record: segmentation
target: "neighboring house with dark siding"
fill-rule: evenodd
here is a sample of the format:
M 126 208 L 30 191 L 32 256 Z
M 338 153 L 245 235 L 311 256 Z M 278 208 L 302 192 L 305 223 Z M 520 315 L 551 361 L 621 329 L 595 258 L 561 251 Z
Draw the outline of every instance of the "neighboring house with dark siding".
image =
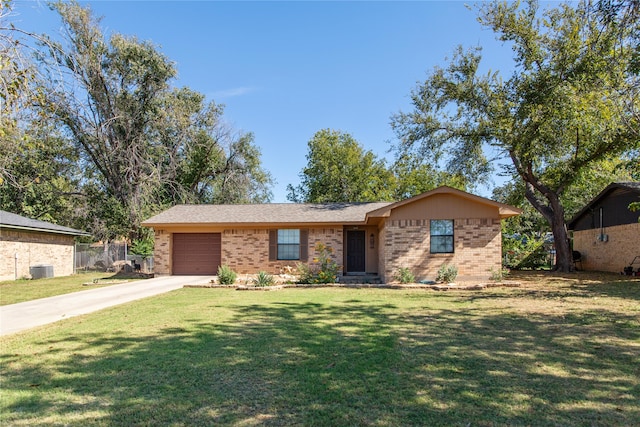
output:
M 391 282 L 400 267 L 409 268 L 418 279 L 434 279 L 439 268 L 445 263 L 457 265 L 460 278 L 489 278 L 492 269 L 501 269 L 501 220 L 522 213 L 519 209 L 449 187 L 440 187 L 423 194 L 395 203 L 271 204 L 227 205 L 177 205 L 143 222 L 142 226 L 153 227 L 155 235 L 154 274 L 216 274 L 218 266 L 227 265 L 240 274 L 253 274 L 263 270 L 275 275 L 301 263 L 312 262 L 317 244 L 322 243 L 332 249 L 334 260 L 341 266 L 343 275 L 377 275 L 384 282 Z
M 85 232 L 43 221 L 31 219 L 23 216 L 0 210 L 0 280 L 12 280 L 17 278 L 30 277 L 32 267 L 46 265 L 52 267 L 54 276 L 65 276 L 73 274 L 75 265 L 75 236 L 88 236 Z
M 629 205 L 634 202 L 640 202 L 640 182 L 617 182 L 609 185 L 568 222 L 568 228 L 573 231 L 573 250 L 580 252 L 581 260 L 577 267 L 585 270 L 618 272 L 622 272 L 624 267 L 630 264 L 636 256 L 640 256 L 640 225 L 639 221 L 640 212 L 633 212 L 629 209 Z M 636 263 L 635 268 L 640 267 Z

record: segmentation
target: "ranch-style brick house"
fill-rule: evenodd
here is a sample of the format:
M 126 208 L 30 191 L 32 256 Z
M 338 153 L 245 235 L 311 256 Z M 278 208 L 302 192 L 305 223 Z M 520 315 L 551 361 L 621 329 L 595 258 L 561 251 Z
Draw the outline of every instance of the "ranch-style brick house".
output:
M 459 269 L 458 278 L 487 279 L 493 269 L 501 269 L 501 220 L 522 213 L 517 208 L 444 186 L 397 203 L 269 204 L 222 205 L 177 205 L 143 222 L 142 226 L 153 227 L 155 235 L 155 275 L 215 275 L 219 265 L 227 265 L 239 274 L 252 274 L 262 271 L 278 274 L 300 263 L 312 263 L 316 246 L 320 242 L 332 249 L 334 260 L 341 266 L 343 275 L 377 275 L 383 283 L 393 282 L 398 269 L 408 267 L 418 280 L 433 280 L 442 264 L 453 264 Z
M 88 236 L 88 233 L 48 222 L 37 220 L 0 210 L 0 280 L 11 280 L 26 277 L 30 277 L 34 267 L 49 266 L 52 270 L 53 277 L 73 275 L 75 268 L 75 236 Z

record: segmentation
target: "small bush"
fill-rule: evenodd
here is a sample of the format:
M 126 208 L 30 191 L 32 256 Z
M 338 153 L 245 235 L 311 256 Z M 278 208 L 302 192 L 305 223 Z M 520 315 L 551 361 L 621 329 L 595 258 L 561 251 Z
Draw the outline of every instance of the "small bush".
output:
M 508 269 L 504 268 L 500 269 L 496 269 L 492 267 L 489 271 L 490 271 L 490 280 L 498 282 L 501 282 L 510 273 Z
M 322 284 L 335 283 L 337 278 L 340 267 L 331 257 L 333 250 L 322 243 L 318 243 L 315 248 L 316 256 L 313 261 L 313 265 L 307 265 L 302 263 L 298 263 L 297 266 L 299 277 L 298 283 L 305 284 Z
M 318 243 L 315 248 L 316 252 L 316 258 L 314 259 L 319 265 L 319 269 L 317 277 L 318 283 L 335 283 L 340 267 L 331 257 L 333 253 L 333 249 L 321 243 Z
M 415 277 L 413 273 L 411 272 L 409 268 L 405 267 L 401 267 L 398 271 L 395 278 L 398 281 L 403 284 L 414 283 L 415 283 Z
M 231 285 L 235 283 L 237 275 L 229 266 L 225 265 L 220 265 L 217 273 L 220 284 L 227 285 Z
M 449 264 L 443 264 L 439 269 L 437 274 L 436 281 L 439 282 L 450 283 L 454 281 L 458 274 L 458 270 L 456 266 Z
M 266 272 L 264 271 L 260 271 L 257 275 L 255 279 L 253 281 L 254 285 L 260 287 L 272 286 L 274 283 L 274 277 Z
M 314 277 L 314 273 L 310 267 L 306 264 L 302 263 L 297 263 L 298 279 L 298 283 L 303 284 L 309 284 L 313 283 Z

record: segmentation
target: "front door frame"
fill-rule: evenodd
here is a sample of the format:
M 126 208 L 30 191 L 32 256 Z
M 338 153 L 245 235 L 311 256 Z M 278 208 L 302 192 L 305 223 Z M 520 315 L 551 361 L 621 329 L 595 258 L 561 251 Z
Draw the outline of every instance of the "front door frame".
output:
M 365 274 L 366 270 L 366 231 L 362 229 L 356 229 L 352 230 L 346 230 L 346 246 L 345 250 L 346 256 L 346 274 Z

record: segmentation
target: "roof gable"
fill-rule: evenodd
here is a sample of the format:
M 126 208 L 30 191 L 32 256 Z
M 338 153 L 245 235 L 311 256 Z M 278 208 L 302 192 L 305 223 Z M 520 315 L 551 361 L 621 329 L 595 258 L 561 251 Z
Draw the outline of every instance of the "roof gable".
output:
M 469 201 L 491 207 L 497 209 L 501 219 L 521 214 L 522 210 L 506 204 L 501 203 L 460 190 L 446 186 L 442 186 L 437 188 L 405 200 L 390 204 L 368 213 L 368 218 L 379 217 L 386 217 L 390 216 L 392 210 L 430 198 L 437 195 L 446 194 L 462 198 Z
M 609 197 L 615 193 L 626 194 L 630 201 L 636 201 L 634 197 L 640 197 L 640 182 L 632 181 L 630 182 L 615 182 L 610 184 L 596 196 L 567 223 L 568 229 L 573 230 L 577 227 L 579 227 L 579 223 L 585 215 L 590 215 L 596 206 L 600 205 L 605 202 Z
M 89 233 L 44 221 L 32 219 L 5 211 L 0 210 L 0 228 L 17 229 L 52 233 L 57 234 L 78 235 L 76 236 L 84 235 L 88 236 Z

